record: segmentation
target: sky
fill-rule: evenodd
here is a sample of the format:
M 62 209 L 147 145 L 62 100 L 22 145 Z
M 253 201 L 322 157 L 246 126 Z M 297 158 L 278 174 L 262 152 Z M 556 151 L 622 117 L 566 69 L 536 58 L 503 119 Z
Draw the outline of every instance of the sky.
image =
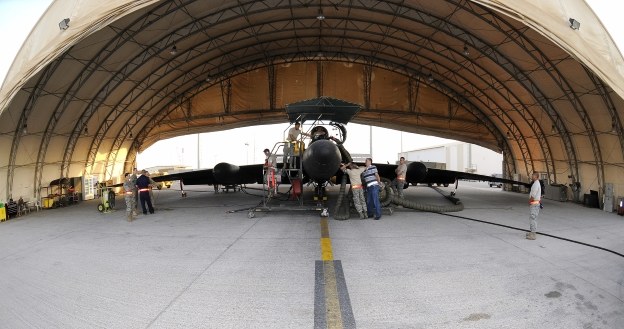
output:
M 195 168 L 209 168 L 222 161 L 239 164 L 258 163 L 264 160 L 262 149 L 271 147 L 277 142 L 282 140 L 289 125 L 285 123 L 277 125 L 248 127 L 219 132 L 183 136 L 158 142 L 137 156 L 137 167 L 144 168 L 159 166 L 180 165 Z M 354 124 L 347 125 L 348 137 L 345 146 L 351 153 L 369 153 L 371 147 L 374 162 L 395 162 L 399 152 L 449 143 L 451 140 L 402 132 L 378 127 L 372 127 L 372 145 L 370 145 L 371 127 Z M 3 44 L 3 50 L 0 54 L 0 80 L 3 80 L 14 58 L 33 27 L 52 1 L 48 0 L 0 0 L 0 28 Z M 586 0 L 602 21 L 621 51 L 624 49 L 624 29 L 619 28 L 620 16 L 624 8 L 624 1 L 604 0 Z M 198 138 L 200 147 L 198 153 Z

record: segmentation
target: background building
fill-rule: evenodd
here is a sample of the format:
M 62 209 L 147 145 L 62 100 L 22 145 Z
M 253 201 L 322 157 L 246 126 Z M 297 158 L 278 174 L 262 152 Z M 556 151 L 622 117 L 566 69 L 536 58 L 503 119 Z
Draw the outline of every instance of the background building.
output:
M 503 160 L 503 155 L 486 148 L 473 144 L 461 142 L 457 142 L 436 146 L 423 148 L 405 152 L 399 153 L 397 157 L 404 156 L 408 162 L 417 161 L 428 163 L 438 163 L 445 164 L 445 168 L 438 168 L 449 170 L 475 173 L 485 175 L 499 174 L 503 172 L 502 166 Z

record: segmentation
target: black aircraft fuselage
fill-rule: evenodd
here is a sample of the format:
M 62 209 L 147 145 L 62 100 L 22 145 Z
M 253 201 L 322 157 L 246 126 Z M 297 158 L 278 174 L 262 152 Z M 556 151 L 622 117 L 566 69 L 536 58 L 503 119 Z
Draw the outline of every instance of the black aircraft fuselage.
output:
M 303 170 L 312 181 L 319 183 L 326 183 L 339 170 L 342 159 L 339 149 L 334 142 L 327 140 L 317 140 L 310 144 L 303 154 L 302 159 Z

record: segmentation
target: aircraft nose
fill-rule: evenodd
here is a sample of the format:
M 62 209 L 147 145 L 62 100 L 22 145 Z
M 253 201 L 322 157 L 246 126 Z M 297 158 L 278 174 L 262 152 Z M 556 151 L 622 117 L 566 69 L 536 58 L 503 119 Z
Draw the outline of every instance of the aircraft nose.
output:
M 339 169 L 341 160 L 341 156 L 337 146 L 333 142 L 326 140 L 319 140 L 311 144 L 305 151 L 302 158 L 303 164 L 303 168 L 310 178 L 316 181 L 325 181 L 332 177 Z

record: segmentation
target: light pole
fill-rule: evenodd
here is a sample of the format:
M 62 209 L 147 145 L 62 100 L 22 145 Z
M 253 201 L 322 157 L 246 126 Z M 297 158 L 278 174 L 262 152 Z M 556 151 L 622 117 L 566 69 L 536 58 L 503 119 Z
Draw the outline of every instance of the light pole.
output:
M 244 145 L 246 146 L 246 163 L 248 166 L 249 162 L 249 158 L 248 156 L 249 148 L 249 143 L 246 142 Z

